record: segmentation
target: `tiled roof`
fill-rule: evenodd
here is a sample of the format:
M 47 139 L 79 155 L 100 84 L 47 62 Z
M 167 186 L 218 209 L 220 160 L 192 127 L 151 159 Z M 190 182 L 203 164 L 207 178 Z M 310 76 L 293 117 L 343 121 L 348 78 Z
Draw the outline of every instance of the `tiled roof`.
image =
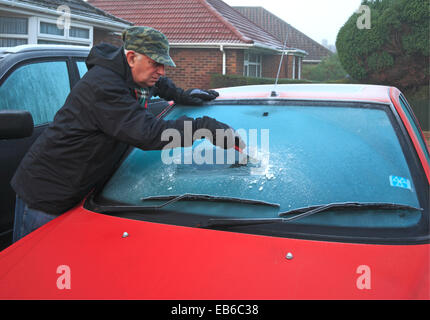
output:
M 88 0 L 91 4 L 105 11 L 132 22 L 136 25 L 147 25 L 161 31 L 168 37 L 170 43 L 178 44 L 209 43 L 238 44 L 255 44 L 281 50 L 283 44 L 275 37 L 252 22 L 221 0 Z
M 118 22 L 123 24 L 132 25 L 132 23 L 108 13 L 100 9 L 93 6 L 85 1 L 81 0 L 18 0 L 10 0 L 11 3 L 15 2 L 24 3 L 32 5 L 49 9 L 56 10 L 61 5 L 65 5 L 69 7 L 72 14 L 103 20 L 105 22 Z
M 309 55 L 303 60 L 322 60 L 323 57 L 334 54 L 330 50 L 324 47 L 324 46 L 313 40 L 284 21 L 262 7 L 232 7 L 245 16 L 263 29 L 275 36 L 280 41 L 284 42 L 286 35 L 288 35 L 287 46 L 297 48 L 306 51 Z

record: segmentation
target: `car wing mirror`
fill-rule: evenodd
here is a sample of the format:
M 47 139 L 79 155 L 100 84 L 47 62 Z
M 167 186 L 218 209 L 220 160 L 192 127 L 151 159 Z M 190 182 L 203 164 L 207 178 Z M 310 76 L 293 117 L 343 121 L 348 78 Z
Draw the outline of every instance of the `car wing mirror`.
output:
M 28 137 L 32 135 L 34 127 L 33 119 L 31 113 L 27 111 L 17 110 L 0 110 L 0 139 L 15 139 Z

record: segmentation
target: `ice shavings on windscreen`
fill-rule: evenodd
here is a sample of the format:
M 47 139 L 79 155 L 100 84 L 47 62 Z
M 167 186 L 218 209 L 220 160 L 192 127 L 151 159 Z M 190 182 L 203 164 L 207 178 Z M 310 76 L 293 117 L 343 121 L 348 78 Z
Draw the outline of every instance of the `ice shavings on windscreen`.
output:
M 339 202 L 376 202 L 395 203 L 419 207 L 414 184 L 402 150 L 385 110 L 365 108 L 314 106 L 291 106 L 221 105 L 204 107 L 177 107 L 168 115 L 168 119 L 175 119 L 184 115 L 195 118 L 205 115 L 212 117 L 248 134 L 244 141 L 248 142 L 252 132 L 257 132 L 256 155 L 260 162 L 244 166 L 236 166 L 229 163 L 201 163 L 202 159 L 216 159 L 216 155 L 227 158 L 230 151 L 221 150 L 205 140 L 196 141 L 192 148 L 181 148 L 170 150 L 171 161 L 168 165 L 162 159 L 162 151 L 144 151 L 136 149 L 131 153 L 107 184 L 102 194 L 105 198 L 142 206 L 141 198 L 160 195 L 201 194 L 259 200 L 280 204 L 280 212 L 315 205 Z M 393 177 L 400 177 L 409 182 L 407 189 L 394 184 Z M 269 147 L 266 151 L 262 148 L 263 130 L 268 130 Z M 187 154 L 191 154 L 191 162 L 185 162 Z M 189 202 L 184 210 L 193 210 Z M 235 160 L 239 157 L 238 152 L 233 150 Z M 214 204 L 206 203 L 204 207 L 208 209 Z M 229 215 L 228 210 L 218 215 Z

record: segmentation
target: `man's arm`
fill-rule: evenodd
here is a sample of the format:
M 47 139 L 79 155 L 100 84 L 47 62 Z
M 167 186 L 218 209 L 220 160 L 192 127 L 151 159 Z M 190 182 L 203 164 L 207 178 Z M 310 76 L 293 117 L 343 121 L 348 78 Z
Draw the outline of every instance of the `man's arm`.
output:
M 206 101 L 210 101 L 216 99 L 219 95 L 217 91 L 211 90 L 204 90 L 195 88 L 191 89 L 185 90 L 176 86 L 173 81 L 166 77 L 161 77 L 155 85 L 153 95 L 155 96 L 157 95 L 162 98 L 166 100 L 174 100 L 176 103 L 188 105 L 202 105 Z
M 192 136 L 196 130 L 203 129 L 208 129 L 213 137 L 208 137 L 213 143 L 222 147 L 231 148 L 235 145 L 224 145 L 217 137 L 217 129 L 227 130 L 226 133 L 230 137 L 229 141 L 238 141 L 239 145 L 244 145 L 233 129 L 227 125 L 212 118 L 208 117 L 196 118 L 196 119 L 185 117 L 175 120 L 166 120 L 158 119 L 145 109 L 134 99 L 129 94 L 126 88 L 119 87 L 108 90 L 93 86 L 93 90 L 85 90 L 90 96 L 86 102 L 92 101 L 90 108 L 85 108 L 98 128 L 106 134 L 118 140 L 145 150 L 159 150 L 169 143 L 168 141 L 162 141 L 161 137 L 164 131 L 168 129 L 175 129 L 180 133 L 182 140 L 182 146 L 189 146 L 185 137 L 185 129 L 186 121 L 191 121 Z M 188 143 L 192 142 L 192 137 Z

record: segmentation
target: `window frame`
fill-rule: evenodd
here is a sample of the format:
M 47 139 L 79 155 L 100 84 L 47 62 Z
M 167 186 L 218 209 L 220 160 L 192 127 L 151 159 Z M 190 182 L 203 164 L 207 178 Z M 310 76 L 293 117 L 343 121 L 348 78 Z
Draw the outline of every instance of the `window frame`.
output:
M 426 147 L 426 141 L 422 133 L 422 129 L 417 118 L 416 117 L 409 103 L 403 93 L 400 93 L 399 98 L 399 102 L 400 106 L 404 111 L 406 115 L 406 116 L 410 122 L 413 129 L 421 146 L 426 157 L 428 160 L 430 156 Z
M 77 81 L 78 81 L 82 78 L 79 71 L 78 62 L 82 62 L 85 63 L 86 59 L 82 57 L 70 57 L 71 61 L 72 68 L 71 73 L 72 71 L 73 75 Z

